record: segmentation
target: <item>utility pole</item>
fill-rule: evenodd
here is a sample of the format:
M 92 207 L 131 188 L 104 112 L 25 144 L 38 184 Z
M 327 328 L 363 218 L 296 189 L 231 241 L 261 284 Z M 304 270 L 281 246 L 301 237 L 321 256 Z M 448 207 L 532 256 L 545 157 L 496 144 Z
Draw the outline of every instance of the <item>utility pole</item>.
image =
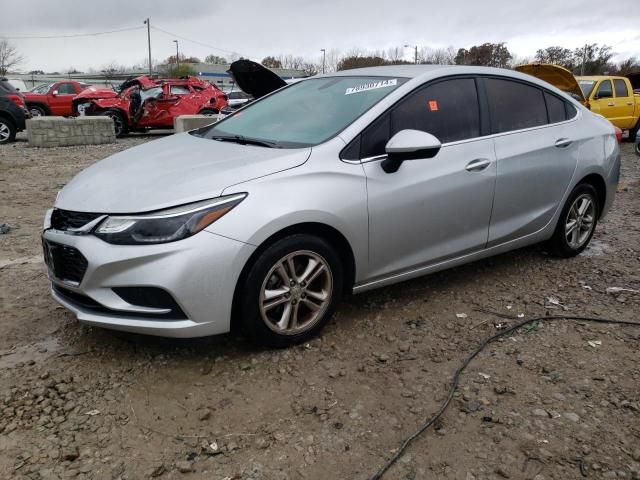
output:
M 324 48 L 319 51 L 323 52 L 322 72 L 324 75 L 325 71 L 325 67 L 326 53 L 326 48 L 325 50 Z
M 174 43 L 175 41 L 176 47 L 176 66 L 178 69 L 180 65 L 179 60 L 179 47 L 178 40 L 173 40 Z
M 583 57 L 581 69 L 581 76 L 584 76 L 585 72 L 585 68 L 587 49 L 587 44 L 585 44 L 583 52 Z
M 143 23 L 147 25 L 148 43 L 148 60 L 149 76 L 152 76 L 153 72 L 152 67 L 151 46 L 150 31 L 150 20 L 148 17 Z
M 403 46 L 406 48 L 414 48 L 414 63 L 417 64 L 418 64 L 418 47 L 417 45 L 413 46 L 407 44 Z

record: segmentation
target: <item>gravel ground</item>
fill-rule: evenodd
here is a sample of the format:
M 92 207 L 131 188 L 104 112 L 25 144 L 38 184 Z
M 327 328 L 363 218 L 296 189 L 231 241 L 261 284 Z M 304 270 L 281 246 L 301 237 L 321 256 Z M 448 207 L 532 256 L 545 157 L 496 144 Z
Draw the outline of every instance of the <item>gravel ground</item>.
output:
M 10 223 L 11 231 L 0 238 L 0 478 L 75 479 L 191 478 L 196 479 L 369 479 L 404 439 L 437 409 L 461 360 L 484 338 L 517 320 L 518 315 L 571 314 L 638 320 L 640 295 L 632 292 L 606 293 L 608 287 L 640 288 L 640 159 L 632 153 L 632 144 L 623 144 L 623 171 L 615 207 L 596 232 L 592 246 L 581 256 L 568 260 L 552 259 L 542 247 L 533 247 L 346 299 L 321 337 L 305 345 L 285 350 L 261 350 L 234 336 L 182 341 L 127 335 L 82 326 L 50 299 L 40 248 L 39 231 L 44 211 L 53 204 L 57 191 L 82 168 L 113 153 L 150 140 L 132 136 L 112 145 L 50 149 L 27 148 L 25 140 L 0 148 L 0 223 Z M 607 478 L 640 479 L 640 328 L 581 323 L 539 323 L 490 345 L 468 368 L 446 414 L 414 443 L 384 478 L 395 479 L 544 479 Z

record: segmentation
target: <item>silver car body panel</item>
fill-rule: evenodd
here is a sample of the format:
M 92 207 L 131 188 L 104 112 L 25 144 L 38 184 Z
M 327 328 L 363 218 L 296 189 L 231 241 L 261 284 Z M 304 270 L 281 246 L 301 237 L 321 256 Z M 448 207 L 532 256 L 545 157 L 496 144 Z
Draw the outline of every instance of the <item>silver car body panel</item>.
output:
M 394 66 L 343 72 L 331 75 L 370 75 L 408 77 L 404 83 L 332 139 L 310 149 L 273 149 L 214 141 L 181 134 L 133 148 L 95 164 L 77 176 L 60 193 L 55 206 L 65 210 L 100 213 L 140 213 L 233 193 L 249 194 L 236 208 L 193 237 L 168 244 L 140 246 L 112 246 L 91 235 L 72 235 L 45 229 L 44 238 L 79 248 L 90 264 L 81 285 L 66 287 L 90 297 L 114 311 L 114 316 L 85 311 L 54 293 L 55 299 L 75 312 L 81 321 L 110 328 L 168 336 L 200 336 L 225 332 L 230 329 L 231 307 L 238 278 L 258 247 L 283 230 L 310 223 L 330 227 L 342 235 L 350 245 L 355 263 L 354 293 L 369 290 L 546 240 L 552 236 L 563 205 L 574 186 L 588 175 L 599 175 L 606 183 L 606 201 L 601 214 L 608 212 L 616 192 L 620 163 L 613 127 L 603 118 L 593 114 L 570 97 L 546 83 L 517 72 L 478 67 Z M 405 95 L 431 79 L 459 75 L 499 75 L 542 86 L 569 101 L 579 112 L 573 119 L 556 124 L 444 144 L 435 158 L 405 161 L 396 173 L 385 173 L 380 166 L 385 155 L 359 161 L 340 161 L 340 152 L 361 131 Z M 125 313 L 136 309 L 112 293 L 112 286 L 160 286 L 172 294 L 189 318 L 178 321 L 130 318 Z M 467 169 L 477 159 L 487 166 L 481 169 Z

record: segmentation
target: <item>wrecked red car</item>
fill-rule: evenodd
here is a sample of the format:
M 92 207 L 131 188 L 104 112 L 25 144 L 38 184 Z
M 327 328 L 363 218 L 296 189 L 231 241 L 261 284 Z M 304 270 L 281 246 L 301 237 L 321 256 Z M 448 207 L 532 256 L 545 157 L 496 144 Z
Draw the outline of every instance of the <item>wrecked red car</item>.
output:
M 146 76 L 141 76 L 124 82 L 117 90 L 101 89 L 90 87 L 79 93 L 73 100 L 73 110 L 75 115 L 102 115 L 111 117 L 114 122 L 116 136 L 120 137 L 131 131 L 143 132 L 149 129 L 166 129 L 173 128 L 173 121 L 176 116 L 194 114 L 217 115 L 221 108 L 227 106 L 227 96 L 219 89 L 211 84 L 196 77 L 185 77 L 178 79 L 152 79 Z

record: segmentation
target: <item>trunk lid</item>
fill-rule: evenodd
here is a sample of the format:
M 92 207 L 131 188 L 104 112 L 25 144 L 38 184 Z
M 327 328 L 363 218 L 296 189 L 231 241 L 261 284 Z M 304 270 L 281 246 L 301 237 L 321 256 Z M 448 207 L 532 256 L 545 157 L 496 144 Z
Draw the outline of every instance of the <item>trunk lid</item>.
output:
M 516 70 L 522 73 L 525 73 L 540 79 L 571 95 L 585 105 L 587 102 L 575 76 L 567 69 L 558 65 L 550 64 L 535 63 L 517 66 Z

